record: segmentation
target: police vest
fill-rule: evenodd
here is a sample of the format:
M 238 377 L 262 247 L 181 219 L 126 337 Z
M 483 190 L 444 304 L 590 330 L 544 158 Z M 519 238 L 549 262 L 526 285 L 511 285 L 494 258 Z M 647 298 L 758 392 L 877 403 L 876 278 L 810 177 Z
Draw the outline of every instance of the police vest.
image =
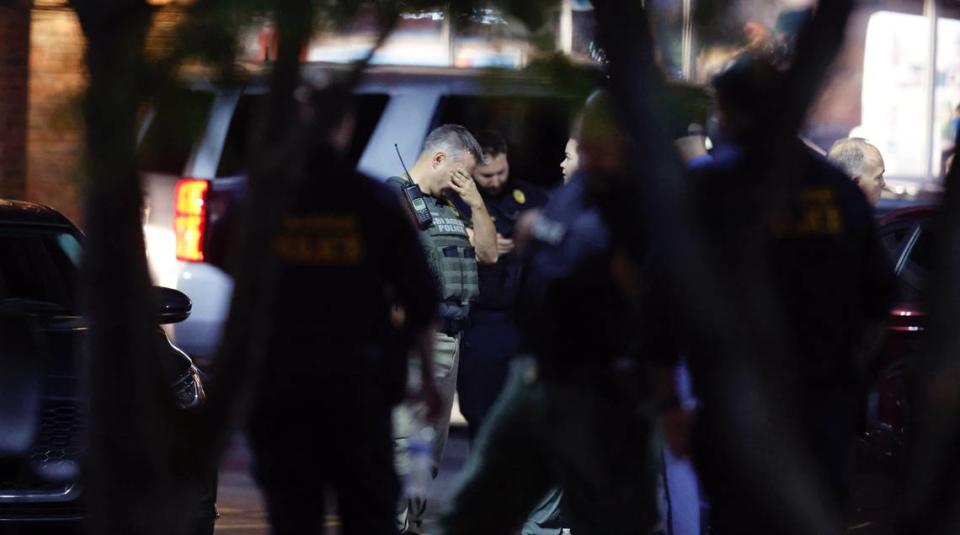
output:
M 432 219 L 431 225 L 425 229 L 421 228 L 419 234 L 429 263 L 440 285 L 442 297 L 440 314 L 444 319 L 455 320 L 464 320 L 468 315 L 471 302 L 477 299 L 479 292 L 479 284 L 475 249 L 470 243 L 464 222 L 456 209 L 451 203 L 425 195 L 424 200 L 430 212 Z M 408 182 L 401 177 L 390 177 L 387 182 L 398 189 Z

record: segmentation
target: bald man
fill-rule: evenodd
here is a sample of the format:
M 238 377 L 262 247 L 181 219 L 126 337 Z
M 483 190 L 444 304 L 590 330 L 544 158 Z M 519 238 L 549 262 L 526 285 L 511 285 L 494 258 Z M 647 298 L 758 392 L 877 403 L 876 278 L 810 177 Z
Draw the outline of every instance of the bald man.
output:
M 879 203 L 885 184 L 884 176 L 885 168 L 882 156 L 878 149 L 861 138 L 849 138 L 840 140 L 833 144 L 828 155 L 829 160 L 836 165 L 854 180 L 860 187 L 870 205 L 875 207 Z

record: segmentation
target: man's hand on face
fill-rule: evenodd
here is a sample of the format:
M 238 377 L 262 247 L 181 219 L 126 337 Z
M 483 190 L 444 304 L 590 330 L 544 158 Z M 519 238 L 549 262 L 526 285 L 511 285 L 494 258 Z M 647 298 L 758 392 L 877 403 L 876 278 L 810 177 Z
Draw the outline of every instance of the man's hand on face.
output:
M 471 209 L 476 209 L 484 207 L 484 203 L 474 180 L 467 172 L 462 169 L 457 169 L 451 175 L 451 184 L 453 189 Z

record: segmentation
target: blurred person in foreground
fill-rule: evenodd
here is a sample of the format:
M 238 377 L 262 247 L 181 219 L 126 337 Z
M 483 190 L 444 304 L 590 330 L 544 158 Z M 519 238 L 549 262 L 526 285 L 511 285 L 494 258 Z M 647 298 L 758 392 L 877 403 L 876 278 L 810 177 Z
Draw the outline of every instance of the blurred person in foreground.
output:
M 420 155 L 407 174 L 389 178 L 387 183 L 399 192 L 402 200 L 417 220 L 421 245 L 426 254 L 433 275 L 440 290 L 440 323 L 436 331 L 434 376 L 441 398 L 440 417 L 435 420 L 432 443 L 433 477 L 437 475 L 448 435 L 453 399 L 456 390 L 462 333 L 479 292 L 478 264 L 495 264 L 498 257 L 496 229 L 472 175 L 477 165 L 483 161 L 482 151 L 476 140 L 464 127 L 457 125 L 442 125 L 428 134 Z M 394 435 L 398 468 L 401 474 L 409 472 L 409 457 L 406 452 L 410 438 L 420 434 L 429 423 L 425 418 L 425 406 L 419 402 L 409 402 L 398 407 L 394 417 Z M 427 500 L 422 496 L 409 496 L 401 502 L 397 520 L 401 531 L 407 533 L 420 533 Z M 426 375 L 412 360 L 411 374 L 413 378 Z M 459 208 L 462 203 L 469 207 L 469 215 Z
M 524 289 L 519 321 L 537 361 L 532 365 L 518 361 L 506 391 L 496 403 L 467 465 L 462 483 L 453 499 L 450 511 L 442 518 L 440 532 L 449 535 L 504 533 L 517 528 L 553 486 L 562 490 L 564 515 L 573 534 L 649 534 L 657 521 L 652 389 L 648 386 L 648 362 L 634 350 L 635 331 L 634 300 L 638 293 L 632 277 L 619 275 L 633 270 L 628 260 L 612 247 L 609 230 L 598 212 L 594 196 L 608 194 L 607 180 L 622 180 L 624 141 L 607 110 L 605 97 L 598 95 L 587 105 L 580 137 L 580 171 L 569 184 L 559 190 L 539 215 L 532 215 L 517 231 L 529 253 L 529 283 Z
M 520 336 L 514 321 L 516 300 L 521 276 L 521 260 L 514 251 L 514 228 L 523 211 L 542 207 L 546 202 L 546 194 L 540 188 L 511 176 L 507 141 L 496 131 L 477 132 L 476 138 L 482 150 L 483 159 L 474 170 L 473 175 L 485 205 L 495 225 L 498 258 L 495 264 L 478 265 L 479 287 L 479 298 L 471 308 L 468 325 L 464 330 L 461 342 L 461 356 L 457 384 L 460 409 L 467 422 L 471 442 L 475 437 L 487 414 L 503 388 L 507 378 L 510 361 L 517 355 L 520 347 Z
M 555 535 L 562 534 L 567 525 L 562 512 L 562 501 L 563 493 L 561 489 L 555 487 L 549 491 L 546 497 L 533 509 L 521 528 L 521 535 Z M 565 145 L 565 153 L 560 165 L 563 176 L 563 183 L 556 191 L 560 191 L 577 175 L 579 168 L 578 140 L 580 125 L 579 116 L 572 124 L 569 138 Z M 540 216 L 538 211 L 527 212 L 521 228 L 525 227 L 524 232 L 529 233 L 529 225 Z M 552 206 L 548 201 L 547 206 Z M 529 241 L 526 237 L 524 241 Z
M 391 443 L 391 410 L 397 399 L 391 399 L 387 339 L 390 332 L 390 307 L 394 302 L 405 308 L 405 327 L 416 342 L 423 370 L 422 397 L 432 416 L 438 412 L 438 399 L 432 376 L 432 329 L 437 312 L 438 292 L 409 216 L 389 188 L 355 171 L 345 155 L 353 130 L 353 115 L 347 110 L 332 110 L 327 102 L 349 102 L 349 94 L 332 89 L 314 93 L 301 92 L 302 119 L 309 127 L 308 136 L 315 141 L 273 247 L 281 266 L 268 359 L 260 375 L 249 430 L 255 461 L 254 475 L 264 492 L 273 534 L 323 533 L 325 526 L 325 489 L 329 486 L 336 494 L 343 534 L 396 534 L 394 521 L 399 491 Z
M 780 447 L 793 449 L 811 463 L 807 470 L 825 491 L 804 494 L 791 474 L 772 466 L 759 466 L 764 481 L 757 483 L 730 469 L 765 458 L 748 443 L 739 443 L 715 416 L 716 401 L 734 396 L 734 390 L 752 387 L 716 381 L 721 365 L 717 348 L 693 345 L 690 362 L 696 388 L 703 405 L 697 424 L 695 450 L 698 469 L 711 503 L 711 531 L 717 535 L 776 533 L 784 527 L 777 507 L 791 508 L 791 504 L 761 505 L 765 485 L 786 487 L 799 499 L 821 500 L 831 511 L 842 512 L 849 498 L 849 474 L 861 388 L 867 377 L 859 350 L 866 327 L 884 320 L 895 296 L 895 279 L 876 234 L 871 207 L 858 186 L 795 137 L 772 139 L 766 126 L 780 109 L 778 98 L 784 93 L 782 72 L 762 60 L 745 55 L 715 79 L 722 138 L 712 161 L 693 170 L 696 207 L 710 252 L 722 268 L 740 273 L 730 277 L 755 286 L 741 288 L 743 298 L 765 306 L 764 313 L 786 345 L 771 346 L 785 354 L 765 354 L 760 361 L 747 363 L 757 369 L 756 402 L 775 406 L 779 414 L 787 415 L 786 435 L 775 437 Z M 738 409 L 745 420 L 762 408 L 745 405 Z M 773 294 L 756 295 L 766 282 Z
M 879 204 L 883 191 L 886 186 L 884 178 L 885 167 L 883 158 L 878 148 L 861 138 L 847 138 L 835 142 L 831 147 L 828 154 L 828 159 L 846 173 L 861 189 L 868 202 L 873 208 Z
M 945 190 L 936 216 L 923 230 L 935 232 L 934 264 L 925 281 L 922 299 L 926 317 L 924 333 L 916 352 L 911 356 L 910 371 L 913 376 L 909 383 L 907 442 L 899 479 L 895 534 L 906 535 L 920 533 L 932 535 L 952 535 L 960 532 L 960 463 L 956 454 L 960 430 L 960 385 L 957 362 L 959 336 L 956 327 L 959 304 L 957 288 L 958 261 L 960 257 L 960 225 L 958 205 L 960 198 L 960 169 L 953 153 L 950 158 L 945 179 Z M 960 143 L 952 143 L 956 149 Z
M 664 380 L 672 383 L 677 398 L 672 399 L 661 415 L 661 424 L 667 439 L 661 449 L 663 461 L 660 500 L 660 509 L 666 532 L 671 535 L 698 535 L 702 532 L 701 521 L 701 493 L 697 474 L 688 450 L 688 437 L 698 403 L 694 395 L 686 357 L 679 354 L 675 375 Z M 676 117 L 674 136 L 674 145 L 680 158 L 689 169 L 708 164 L 711 160 L 706 144 L 707 139 L 703 128 L 697 123 L 687 123 L 689 117 Z M 648 317 L 652 314 L 662 314 L 666 308 L 648 301 Z M 652 338 L 656 340 L 669 332 L 656 332 Z M 663 324 L 659 324 L 653 330 L 668 331 Z M 684 444 L 677 449 L 672 439 Z

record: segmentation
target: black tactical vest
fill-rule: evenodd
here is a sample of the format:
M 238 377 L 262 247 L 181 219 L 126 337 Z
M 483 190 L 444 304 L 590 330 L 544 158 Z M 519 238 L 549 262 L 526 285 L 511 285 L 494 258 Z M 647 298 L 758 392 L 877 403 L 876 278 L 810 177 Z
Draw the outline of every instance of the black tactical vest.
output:
M 463 320 L 469 315 L 470 302 L 476 301 L 479 291 L 479 286 L 475 251 L 469 240 L 464 222 L 456 209 L 450 202 L 425 195 L 424 199 L 432 217 L 432 224 L 419 232 L 428 260 L 440 285 L 442 294 L 441 315 L 444 319 L 455 320 Z M 390 177 L 387 182 L 398 189 L 409 181 L 399 177 Z

